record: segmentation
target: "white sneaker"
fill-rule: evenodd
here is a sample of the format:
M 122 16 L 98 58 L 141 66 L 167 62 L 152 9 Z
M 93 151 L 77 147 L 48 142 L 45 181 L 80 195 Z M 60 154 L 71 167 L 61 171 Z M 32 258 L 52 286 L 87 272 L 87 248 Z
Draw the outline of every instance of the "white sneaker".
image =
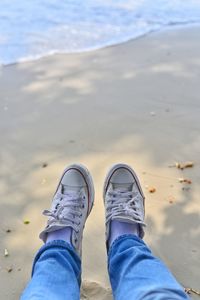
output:
M 92 209 L 94 201 L 94 187 L 92 178 L 88 170 L 83 166 L 79 164 L 73 164 L 65 169 L 58 185 L 56 192 L 55 192 L 50 210 L 45 210 L 43 213 L 44 215 L 49 217 L 46 228 L 41 232 L 39 237 L 45 242 L 47 237 L 47 233 L 55 231 L 63 228 L 70 227 L 72 230 L 71 242 L 74 247 L 79 255 L 81 256 L 83 230 L 85 225 L 86 220 Z
M 109 171 L 106 177 L 104 185 L 103 195 L 105 207 L 106 221 L 106 242 L 108 242 L 110 234 L 110 222 L 113 220 L 117 220 L 122 222 L 133 223 L 137 223 L 139 228 L 139 235 L 142 239 L 144 235 L 144 231 L 143 227 L 146 226 L 144 222 L 145 209 L 144 208 L 144 202 L 145 198 L 143 193 L 137 176 L 131 167 L 125 164 L 115 164 Z

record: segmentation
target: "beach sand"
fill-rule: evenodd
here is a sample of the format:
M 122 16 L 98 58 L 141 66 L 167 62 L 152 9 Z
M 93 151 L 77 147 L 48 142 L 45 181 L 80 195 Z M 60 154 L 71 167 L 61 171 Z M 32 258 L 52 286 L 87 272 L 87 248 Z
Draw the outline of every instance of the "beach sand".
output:
M 155 33 L 121 45 L 83 54 L 65 55 L 55 55 L 35 61 L 0 68 L 0 135 L 1 139 L 0 162 L 0 217 L 1 221 L 0 236 L 0 281 L 1 299 L 17 300 L 30 277 L 32 261 L 37 250 L 42 245 L 38 235 L 47 220 L 41 214 L 42 210 L 49 207 L 58 180 L 65 166 L 73 162 L 81 162 L 89 168 L 94 178 L 96 192 L 95 205 L 86 225 L 83 247 L 83 299 L 107 300 L 112 299 L 107 272 L 106 253 L 104 237 L 104 212 L 102 196 L 102 185 L 107 170 L 113 163 L 120 162 L 131 164 L 139 176 L 146 196 L 146 220 L 147 226 L 145 240 L 150 246 L 155 254 L 164 260 L 179 282 L 185 287 L 200 289 L 200 209 L 199 201 L 200 189 L 200 98 L 199 94 L 200 74 L 200 29 L 196 27 L 166 31 Z M 194 167 L 181 170 L 171 166 L 177 162 L 194 161 Z M 192 184 L 179 183 L 179 178 L 186 178 L 192 180 Z M 148 193 L 149 186 L 156 189 L 156 193 Z M 10 256 L 4 257 L 4 249 L 8 250 Z M 24 224 L 24 220 L 28 220 L 30 224 Z M 192 295 L 194 300 L 199 296 Z

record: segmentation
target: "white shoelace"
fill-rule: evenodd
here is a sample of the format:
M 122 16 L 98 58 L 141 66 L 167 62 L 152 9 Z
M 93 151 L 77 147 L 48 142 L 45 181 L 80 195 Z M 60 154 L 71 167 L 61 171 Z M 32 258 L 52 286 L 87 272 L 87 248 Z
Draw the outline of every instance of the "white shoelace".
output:
M 137 222 L 138 223 L 143 223 L 142 217 L 137 205 L 136 204 L 136 200 L 140 197 L 141 197 L 138 193 L 121 189 L 119 189 L 115 191 L 108 191 L 107 198 L 106 203 L 107 201 L 107 206 L 106 223 L 107 223 L 111 220 L 116 218 L 117 217 L 123 217 L 121 216 L 127 217 L 127 219 L 133 220 Z
M 48 220 L 47 225 L 47 227 L 50 227 L 56 221 L 62 222 L 60 223 L 70 226 L 78 235 L 79 229 L 80 231 L 79 225 L 81 224 L 80 219 L 82 216 L 82 210 L 84 207 L 84 202 L 85 198 L 79 194 L 76 193 L 72 191 L 68 191 L 68 192 L 64 194 L 60 192 L 58 193 L 57 194 L 53 201 L 55 201 L 56 204 L 55 209 L 49 210 L 44 210 L 43 213 L 45 216 L 52 217 Z

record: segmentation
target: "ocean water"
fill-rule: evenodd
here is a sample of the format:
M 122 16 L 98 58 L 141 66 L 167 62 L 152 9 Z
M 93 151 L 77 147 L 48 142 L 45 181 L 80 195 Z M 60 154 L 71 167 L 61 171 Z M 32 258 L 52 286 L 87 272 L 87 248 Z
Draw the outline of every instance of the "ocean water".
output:
M 56 0 L 0 0 L 0 64 L 6 64 L 35 59 L 48 55 L 56 53 L 68 53 L 88 51 L 124 42 L 141 36 L 150 32 L 160 30 L 169 26 L 183 25 L 200 24 L 200 0 L 64 0 L 60 1 Z

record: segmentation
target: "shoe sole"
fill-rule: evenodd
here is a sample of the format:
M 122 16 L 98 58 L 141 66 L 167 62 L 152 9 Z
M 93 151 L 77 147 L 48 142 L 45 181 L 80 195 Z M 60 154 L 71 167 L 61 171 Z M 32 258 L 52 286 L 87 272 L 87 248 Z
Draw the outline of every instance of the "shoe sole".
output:
M 93 180 L 91 175 L 89 171 L 84 165 L 80 164 L 73 164 L 71 165 L 70 165 L 64 170 L 60 180 L 57 187 L 56 191 L 54 195 L 56 194 L 63 178 L 66 172 L 73 169 L 79 172 L 83 177 L 87 187 L 88 193 L 88 206 L 87 217 L 88 217 L 91 211 L 94 204 L 94 198 L 95 194 Z
M 133 176 L 136 182 L 138 188 L 143 198 L 143 203 L 144 209 L 145 211 L 145 197 L 141 187 L 141 185 L 137 176 L 135 172 L 130 166 L 126 164 L 120 163 L 121 164 L 116 164 L 112 166 L 109 170 L 107 174 L 104 182 L 103 193 L 104 205 L 105 203 L 105 197 L 108 186 L 111 178 L 115 171 L 122 168 L 127 169 Z

